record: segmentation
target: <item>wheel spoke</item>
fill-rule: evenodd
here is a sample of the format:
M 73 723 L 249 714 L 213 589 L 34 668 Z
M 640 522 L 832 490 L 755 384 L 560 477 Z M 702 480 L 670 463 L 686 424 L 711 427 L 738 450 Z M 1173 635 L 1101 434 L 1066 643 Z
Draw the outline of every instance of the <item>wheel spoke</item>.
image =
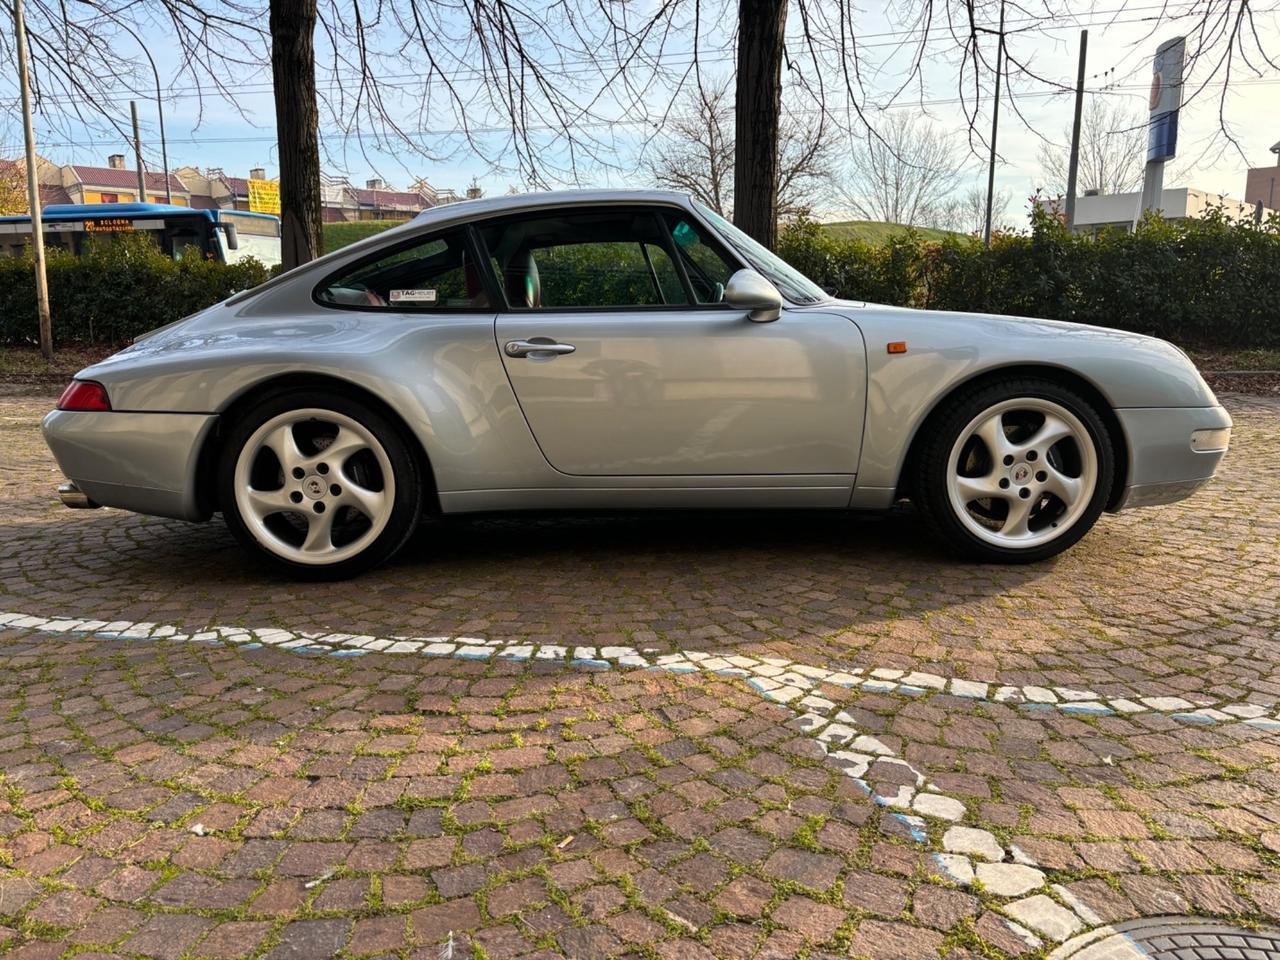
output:
M 974 431 L 974 435 L 980 438 L 985 445 L 992 459 L 993 465 L 1001 463 L 1005 455 L 1012 452 L 1013 446 L 1009 441 L 1004 431 L 1002 413 L 997 413 L 983 421 Z
M 955 481 L 956 489 L 965 503 L 984 498 L 1006 499 L 1008 495 L 1006 491 L 1001 489 L 998 485 L 995 472 L 983 477 L 972 477 L 956 476 Z
M 327 510 L 323 513 L 317 514 L 313 512 L 306 514 L 309 524 L 309 528 L 301 548 L 303 552 L 312 554 L 330 552 L 334 549 L 332 541 L 332 534 L 334 510 Z
M 332 468 L 340 469 L 347 459 L 356 453 L 369 449 L 368 443 L 355 432 L 345 427 L 340 427 L 332 442 L 321 452 L 320 456 L 331 463 Z
M 335 506 L 348 506 L 352 507 L 361 513 L 372 522 L 376 522 L 381 516 L 387 505 L 387 499 L 385 491 L 375 491 L 362 487 L 348 480 L 345 485 L 341 496 L 336 501 Z
M 1015 539 L 1024 538 L 1030 535 L 1029 523 L 1034 499 L 1015 497 L 1008 500 L 1008 513 L 999 532 L 1002 536 Z
M 1059 470 L 1046 460 L 1042 468 L 1049 474 L 1043 486 L 1043 490 L 1056 496 L 1068 507 L 1074 505 L 1081 495 L 1083 486 L 1083 479 L 1070 477 Z
M 302 465 L 306 458 L 298 447 L 294 436 L 292 423 L 284 423 L 265 436 L 262 441 L 262 445 L 272 450 L 286 474 L 296 466 Z
M 1042 456 L 1046 453 L 1048 449 L 1061 440 L 1075 437 L 1075 432 L 1071 426 L 1060 418 L 1052 414 L 1046 414 L 1043 424 L 1030 439 L 1018 445 L 1018 451 L 1036 448 Z
M 297 507 L 289 500 L 286 490 L 263 491 L 249 488 L 246 492 L 249 504 L 256 515 L 261 519 L 284 511 L 296 511 Z

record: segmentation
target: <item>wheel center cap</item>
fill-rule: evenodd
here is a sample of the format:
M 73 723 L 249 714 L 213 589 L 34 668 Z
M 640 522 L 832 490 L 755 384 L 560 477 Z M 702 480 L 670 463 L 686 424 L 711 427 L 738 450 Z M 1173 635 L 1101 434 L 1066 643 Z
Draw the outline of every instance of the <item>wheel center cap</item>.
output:
M 302 491 L 308 497 L 314 500 L 318 500 L 324 496 L 326 489 L 326 483 L 320 476 L 312 475 L 305 478 L 302 482 Z
M 1027 463 L 1020 463 L 1013 468 L 1012 475 L 1013 482 L 1019 485 L 1025 484 L 1032 477 L 1032 469 Z

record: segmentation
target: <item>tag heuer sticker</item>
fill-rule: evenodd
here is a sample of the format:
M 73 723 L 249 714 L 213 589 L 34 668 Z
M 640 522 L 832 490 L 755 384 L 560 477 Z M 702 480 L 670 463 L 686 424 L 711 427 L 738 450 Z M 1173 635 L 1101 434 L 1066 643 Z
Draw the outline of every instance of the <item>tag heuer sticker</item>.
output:
M 390 294 L 391 303 L 435 303 L 437 299 L 437 293 L 435 289 L 391 289 Z

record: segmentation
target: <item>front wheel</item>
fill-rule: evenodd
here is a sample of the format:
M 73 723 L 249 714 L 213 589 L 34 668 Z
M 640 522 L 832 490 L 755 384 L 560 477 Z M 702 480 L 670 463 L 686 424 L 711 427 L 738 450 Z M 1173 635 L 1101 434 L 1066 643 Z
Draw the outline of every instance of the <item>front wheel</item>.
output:
M 1108 428 L 1091 404 L 1073 391 L 1051 381 L 1034 378 L 1011 378 L 980 386 L 959 395 L 930 427 L 919 455 L 915 499 L 927 521 L 956 552 L 973 559 L 995 562 L 1031 562 L 1051 557 L 1067 549 L 1087 533 L 1101 514 L 1112 486 L 1114 459 Z
M 384 416 L 351 397 L 310 392 L 282 393 L 267 397 L 236 420 L 224 444 L 219 471 L 219 497 L 226 523 L 241 544 L 290 576 L 314 580 L 336 580 L 356 575 L 389 558 L 404 543 L 416 525 L 421 507 L 421 486 L 417 465 L 403 436 Z

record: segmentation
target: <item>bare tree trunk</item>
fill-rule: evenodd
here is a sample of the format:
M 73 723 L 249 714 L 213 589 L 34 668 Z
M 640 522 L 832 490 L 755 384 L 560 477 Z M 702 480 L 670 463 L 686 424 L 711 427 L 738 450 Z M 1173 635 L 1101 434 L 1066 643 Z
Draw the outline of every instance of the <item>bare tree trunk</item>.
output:
M 739 29 L 735 110 L 734 224 L 770 249 L 776 245 L 777 233 L 778 138 L 781 101 L 781 80 L 787 0 L 739 0 Z
M 318 137 L 318 110 L 315 79 L 314 35 L 317 19 L 317 0 L 270 0 L 270 29 L 280 172 L 282 228 L 282 260 L 284 269 L 291 269 L 318 256 L 322 249 L 322 215 Z

